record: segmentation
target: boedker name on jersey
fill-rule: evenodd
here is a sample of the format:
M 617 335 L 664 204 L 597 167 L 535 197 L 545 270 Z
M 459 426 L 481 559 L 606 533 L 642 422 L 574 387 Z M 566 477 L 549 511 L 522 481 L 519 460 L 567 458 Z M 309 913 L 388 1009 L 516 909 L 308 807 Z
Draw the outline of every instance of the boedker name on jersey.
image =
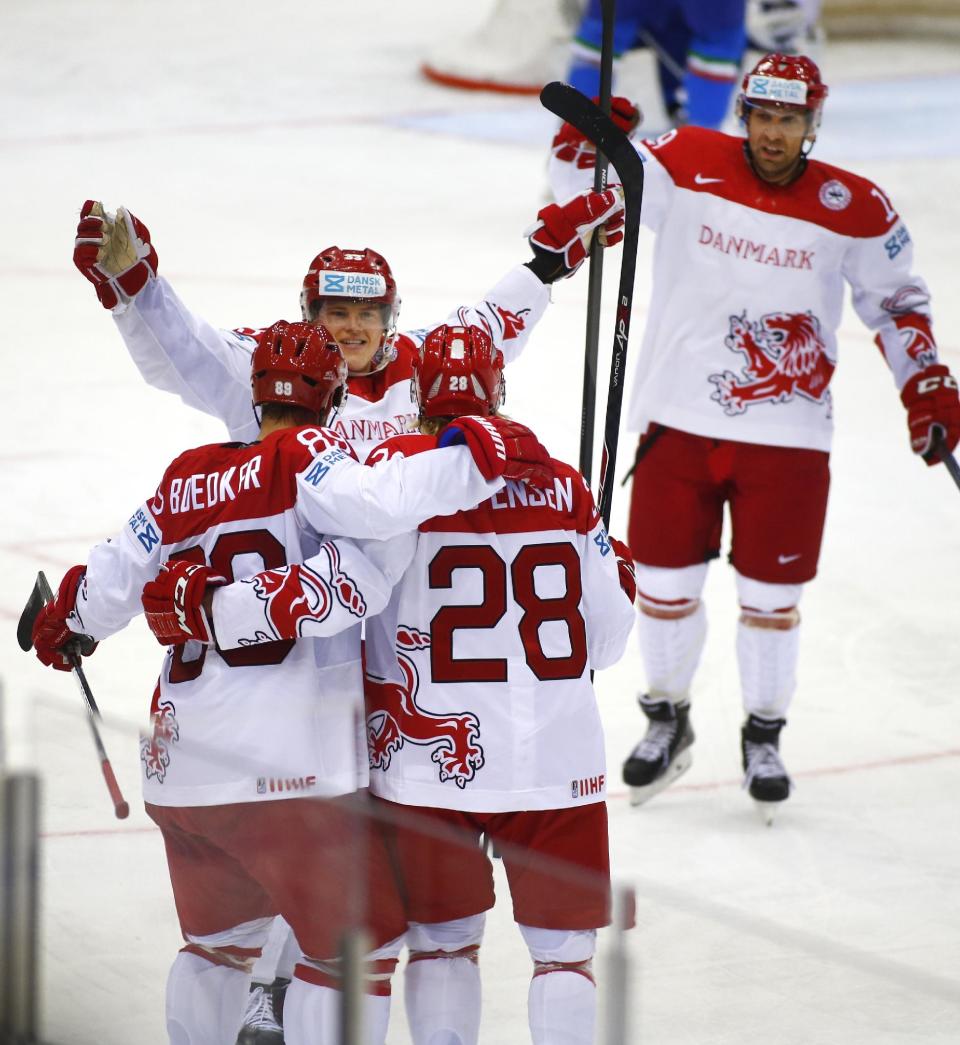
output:
M 606 785 L 603 732 L 589 671 L 614 663 L 622 653 L 634 620 L 633 607 L 619 586 L 616 560 L 590 493 L 578 471 L 554 460 L 555 478 L 544 490 L 514 481 L 475 508 L 421 523 L 415 556 L 388 611 L 367 624 L 367 705 L 372 791 L 385 798 L 407 804 L 481 811 L 561 808 L 605 799 Z M 374 451 L 370 458 L 419 452 L 436 444 L 433 437 L 409 435 Z
M 851 285 L 853 308 L 874 332 L 899 389 L 912 374 L 936 360 L 925 283 L 913 273 L 911 237 L 886 195 L 871 181 L 811 158 L 797 180 L 783 187 L 768 184 L 754 175 L 743 153 L 743 139 L 689 126 L 636 146 L 646 165 L 641 222 L 657 232 L 651 305 L 629 408 L 630 427 L 642 431 L 652 421 L 699 435 L 764 444 L 830 450 L 833 423 L 830 385 L 838 354 L 836 332 L 841 318 L 845 282 Z M 559 199 L 578 189 L 585 172 L 552 158 L 550 180 Z

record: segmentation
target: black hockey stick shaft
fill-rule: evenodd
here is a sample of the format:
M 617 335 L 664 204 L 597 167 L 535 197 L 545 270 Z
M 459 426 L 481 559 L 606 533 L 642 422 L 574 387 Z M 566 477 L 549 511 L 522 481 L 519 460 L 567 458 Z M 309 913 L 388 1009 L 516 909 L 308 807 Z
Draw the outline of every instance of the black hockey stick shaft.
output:
M 960 490 L 960 463 L 947 447 L 943 440 L 943 436 L 938 433 L 934 437 L 933 443 L 934 451 L 943 463 L 954 482 Z
M 63 651 L 71 666 L 71 671 L 78 683 L 85 705 L 88 722 L 100 762 L 101 769 L 117 818 L 124 819 L 129 815 L 129 806 L 122 794 L 100 734 L 98 723 L 102 718 L 82 666 L 81 652 L 89 648 L 92 641 L 86 636 L 78 636 L 77 641 Z M 19 643 L 24 650 L 32 649 L 32 633 L 33 623 L 43 606 L 55 597 L 43 571 L 39 571 L 34 588 L 21 616 L 17 631 Z
M 643 165 L 639 155 L 626 134 L 590 100 L 567 84 L 554 82 L 544 86 L 540 97 L 543 105 L 578 129 L 604 153 L 615 168 L 624 191 L 625 213 L 623 243 L 611 366 L 605 417 L 604 440 L 599 487 L 598 506 L 605 525 L 609 526 L 618 443 L 626 360 L 635 280 L 644 177 Z
M 592 478 L 596 405 L 599 336 L 603 267 L 603 247 L 598 236 L 593 237 L 589 258 L 583 384 L 581 414 L 579 469 L 589 485 Z M 599 97 L 601 110 L 609 115 L 611 107 L 615 0 L 601 0 L 602 30 Z M 607 187 L 608 161 L 598 148 L 595 155 L 594 190 L 600 192 Z

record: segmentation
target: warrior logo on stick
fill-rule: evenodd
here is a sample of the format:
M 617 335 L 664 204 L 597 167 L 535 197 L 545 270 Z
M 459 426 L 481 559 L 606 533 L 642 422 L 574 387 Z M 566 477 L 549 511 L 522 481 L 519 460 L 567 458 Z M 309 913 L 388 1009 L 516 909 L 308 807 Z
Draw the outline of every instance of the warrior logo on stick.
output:
M 819 320 L 811 313 L 769 313 L 750 323 L 745 314 L 730 317 L 730 333 L 725 339 L 726 348 L 744 355 L 746 362 L 739 376 L 729 371 L 708 378 L 717 387 L 710 397 L 722 406 L 726 414 L 732 416 L 744 413 L 749 406 L 759 402 L 780 403 L 791 402 L 798 395 L 814 403 L 831 403 L 828 388 L 836 363 L 830 359 L 821 333 Z

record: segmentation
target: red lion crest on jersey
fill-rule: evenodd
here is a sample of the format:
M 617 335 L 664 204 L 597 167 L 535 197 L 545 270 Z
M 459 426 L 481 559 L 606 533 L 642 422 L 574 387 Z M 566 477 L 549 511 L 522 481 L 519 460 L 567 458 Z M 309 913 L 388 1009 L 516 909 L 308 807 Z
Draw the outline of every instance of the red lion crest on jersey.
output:
M 745 355 L 746 363 L 739 377 L 730 371 L 709 376 L 709 381 L 717 386 L 711 397 L 721 405 L 728 416 L 743 414 L 749 406 L 759 402 L 780 403 L 791 402 L 797 395 L 816 403 L 830 403 L 828 387 L 836 364 L 829 358 L 818 320 L 812 313 L 793 313 L 779 312 L 765 314 L 756 322 L 747 321 L 746 314 L 730 317 L 730 333 L 725 339 L 725 347 Z
M 335 544 L 328 542 L 321 545 L 320 552 L 324 553 L 329 564 L 330 581 L 304 564 L 298 564 L 262 572 L 252 579 L 257 596 L 264 602 L 264 615 L 273 635 L 260 632 L 252 639 L 245 640 L 244 644 L 258 643 L 265 640 L 297 638 L 312 635 L 310 625 L 325 620 L 331 612 L 334 598 L 355 617 L 362 618 L 366 613 L 366 602 L 355 581 L 343 571 L 338 548 Z
M 175 713 L 175 707 L 171 701 L 160 701 L 160 689 L 159 684 L 155 689 L 151 706 L 151 717 L 153 728 L 151 736 L 140 736 L 140 755 L 146 779 L 155 777 L 159 783 L 163 783 L 170 762 L 172 745 L 179 741 L 179 726 Z
M 398 660 L 403 679 L 400 683 L 367 677 L 365 685 L 368 712 L 367 720 L 370 767 L 385 770 L 389 768 L 393 754 L 402 749 L 406 742 L 432 748 L 431 758 L 439 767 L 440 782 L 452 781 L 462 790 L 484 764 L 483 749 L 478 742 L 480 731 L 479 719 L 470 712 L 439 714 L 425 711 L 415 702 L 420 678 L 412 658 L 406 654 L 429 648 L 430 636 L 413 628 L 399 626 L 397 636 Z

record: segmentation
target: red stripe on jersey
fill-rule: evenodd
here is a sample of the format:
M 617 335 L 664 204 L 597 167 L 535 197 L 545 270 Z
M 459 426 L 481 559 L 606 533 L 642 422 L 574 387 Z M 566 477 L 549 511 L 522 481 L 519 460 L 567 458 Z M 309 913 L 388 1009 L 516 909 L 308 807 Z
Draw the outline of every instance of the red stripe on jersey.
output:
M 884 194 L 870 181 L 837 167 L 815 160 L 808 160 L 806 168 L 797 180 L 786 186 L 773 185 L 758 177 L 751 169 L 744 150 L 744 139 L 705 128 L 689 126 L 669 132 L 655 141 L 646 140 L 644 144 L 667 170 L 678 188 L 710 194 L 751 209 L 813 223 L 841 235 L 862 238 L 883 235 L 900 219 Z M 770 243 L 782 251 L 791 247 L 789 243 Z M 736 235 L 737 230 L 731 221 L 731 228 L 722 230 L 728 235 Z
M 228 968 L 243 972 L 249 972 L 255 960 L 261 956 L 261 948 L 243 948 L 231 946 L 221 947 L 207 947 L 203 945 L 194 943 L 189 943 L 181 948 L 181 953 L 193 954 L 202 958 L 214 965 Z
M 293 506 L 296 499 L 296 476 L 320 453 L 335 447 L 355 457 L 349 445 L 332 431 L 302 426 L 274 432 L 261 442 L 241 445 L 231 444 L 208 445 L 185 452 L 169 466 L 149 506 L 160 527 L 164 544 L 174 544 L 199 535 L 219 524 L 281 514 Z
M 366 963 L 367 976 L 364 983 L 364 990 L 366 994 L 388 998 L 391 994 L 391 977 L 397 964 L 397 959 L 387 959 Z M 337 963 L 331 962 L 326 968 L 322 969 L 315 966 L 299 963 L 295 966 L 294 977 L 308 983 L 338 991 L 342 990 L 342 981 Z

